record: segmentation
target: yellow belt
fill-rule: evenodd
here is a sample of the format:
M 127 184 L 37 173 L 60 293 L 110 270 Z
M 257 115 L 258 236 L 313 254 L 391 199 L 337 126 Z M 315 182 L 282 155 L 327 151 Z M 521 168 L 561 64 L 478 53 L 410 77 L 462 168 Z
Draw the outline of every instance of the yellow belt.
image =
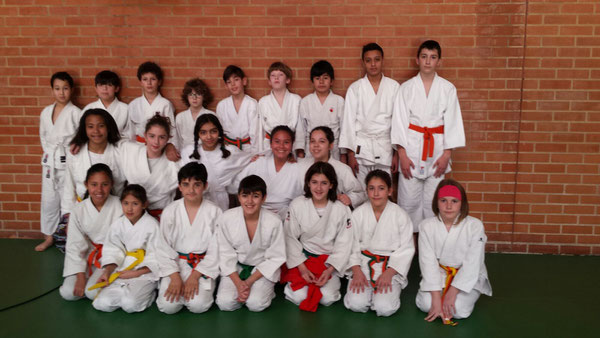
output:
M 138 250 L 126 252 L 126 256 L 130 256 L 136 258 L 136 260 L 124 269 L 118 272 L 115 272 L 111 274 L 107 282 L 103 282 L 97 283 L 89 288 L 87 289 L 90 291 L 98 288 L 102 288 L 108 286 L 118 278 L 123 271 L 127 271 L 131 270 L 143 261 L 145 254 L 145 250 L 139 248 Z

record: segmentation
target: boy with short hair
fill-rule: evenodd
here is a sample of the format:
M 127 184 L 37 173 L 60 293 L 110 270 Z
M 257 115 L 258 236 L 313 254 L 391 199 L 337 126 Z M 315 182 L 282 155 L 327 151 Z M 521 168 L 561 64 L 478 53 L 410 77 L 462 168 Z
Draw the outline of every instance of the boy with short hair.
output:
M 206 187 L 207 173 L 205 166 L 195 162 L 190 162 L 181 168 L 178 174 L 179 188 L 183 198 L 175 201 L 164 209 L 160 220 L 160 232 L 158 250 L 158 260 L 161 278 L 158 297 L 156 303 L 161 312 L 172 314 L 177 312 L 185 305 L 190 312 L 199 313 L 207 311 L 213 303 L 213 294 L 219 272 L 218 249 L 216 237 L 216 220 L 222 213 L 221 209 L 215 204 L 210 201 L 203 199 L 203 193 Z
M 315 127 L 322 126 L 328 127 L 333 131 L 335 138 L 333 149 L 331 151 L 331 156 L 338 161 L 342 157 L 342 162 L 346 162 L 346 149 L 338 149 L 340 130 L 340 126 L 342 122 L 344 110 L 344 99 L 331 90 L 334 80 L 334 68 L 328 61 L 320 60 L 312 65 L 310 72 L 310 77 L 315 90 L 314 92 L 306 96 L 301 100 L 299 110 L 299 118 L 296 133 L 296 143 L 294 148 L 300 150 L 306 154 L 306 156 L 310 156 L 308 149 L 310 141 L 310 133 Z
M 260 140 L 258 147 L 259 151 L 270 149 L 270 135 L 273 128 L 280 125 L 286 125 L 295 132 L 298 120 L 298 111 L 301 98 L 299 95 L 290 92 L 287 88 L 292 80 L 292 71 L 290 67 L 281 62 L 274 62 L 269 68 L 267 73 L 268 77 L 268 83 L 272 89 L 270 93 L 259 100 L 257 111 L 259 120 L 258 133 Z
M 257 144 L 261 139 L 257 133 L 258 124 L 257 109 L 257 101 L 253 98 L 245 94 L 245 89 L 248 80 L 244 72 L 240 67 L 233 65 L 228 65 L 224 71 L 223 78 L 225 85 L 229 92 L 230 96 L 220 101 L 216 108 L 216 114 L 221 122 L 225 133 L 225 142 L 235 146 L 244 151 L 253 151 L 257 149 Z
M 266 199 L 266 184 L 261 178 L 255 175 L 251 175 L 244 178 L 240 183 L 238 191 L 238 198 L 241 206 L 225 211 L 218 222 L 218 240 L 220 259 L 221 279 L 217 295 L 216 303 L 222 311 L 233 311 L 245 304 L 250 311 L 258 312 L 267 308 L 275 296 L 274 287 L 280 276 L 280 268 L 286 259 L 284 235 L 281 219 L 275 214 L 261 207 Z
M 186 146 L 194 144 L 194 129 L 197 118 L 201 115 L 206 114 L 216 114 L 212 111 L 205 108 L 213 101 L 213 95 L 206 83 L 199 78 L 193 78 L 185 83 L 181 98 L 183 102 L 188 108 L 188 109 L 177 114 L 176 119 L 176 125 L 179 138 L 179 146 L 181 150 Z
M 451 83 L 437 75 L 436 70 L 441 63 L 441 48 L 438 42 L 428 39 L 419 46 L 416 62 L 419 67 L 419 74 L 403 83 L 398 94 L 398 113 L 392 126 L 392 143 L 398 146 L 400 176 L 398 186 L 398 201 L 400 206 L 407 211 L 413 222 L 414 232 L 418 232 L 418 226 L 423 219 L 434 216 L 431 203 L 436 187 L 450 169 L 450 159 L 453 148 L 465 147 L 465 136 L 461 112 L 455 86 Z
M 42 110 L 40 117 L 40 125 L 39 130 L 41 146 L 43 150 L 42 161 L 42 181 L 40 223 L 41 231 L 44 235 L 45 241 L 35 247 L 35 251 L 43 251 L 54 243 L 53 235 L 57 230 L 60 219 L 60 202 L 63 191 L 66 162 L 66 154 L 69 148 L 69 144 L 76 132 L 81 114 L 81 110 L 70 101 L 73 91 L 74 82 L 71 76 L 66 72 L 58 72 L 53 74 L 50 81 L 53 95 L 55 102 Z M 61 223 L 66 226 L 66 219 Z
M 132 140 L 145 144 L 144 134 L 147 121 L 157 113 L 170 119 L 171 127 L 171 137 L 169 141 L 175 148 L 179 149 L 177 132 L 175 123 L 174 110 L 174 105 L 160 94 L 160 88 L 163 82 L 163 71 L 159 65 L 150 61 L 148 61 L 141 64 L 138 68 L 137 75 L 143 94 L 129 103 L 128 109 L 129 121 L 129 127 L 132 136 Z
M 128 119 L 128 105 L 125 103 L 118 100 L 117 95 L 121 88 L 121 82 L 119 77 L 115 72 L 108 70 L 104 70 L 96 74 L 95 79 L 95 90 L 99 100 L 92 102 L 85 106 L 82 112 L 84 112 L 90 109 L 99 108 L 108 111 L 114 119 L 117 125 L 120 134 L 125 138 L 129 139 L 130 135 L 126 135 L 126 131 Z
M 382 70 L 384 58 L 383 50 L 377 43 L 370 43 L 362 47 L 362 64 L 366 73 L 364 77 L 351 84 L 346 93 L 344 112 L 340 137 L 339 147 L 348 149 L 348 163 L 365 189 L 364 183 L 367 173 L 376 169 L 380 169 L 390 173 L 396 170 L 395 152 L 392 147 L 390 132 L 394 106 L 399 85 L 396 81 L 383 75 Z

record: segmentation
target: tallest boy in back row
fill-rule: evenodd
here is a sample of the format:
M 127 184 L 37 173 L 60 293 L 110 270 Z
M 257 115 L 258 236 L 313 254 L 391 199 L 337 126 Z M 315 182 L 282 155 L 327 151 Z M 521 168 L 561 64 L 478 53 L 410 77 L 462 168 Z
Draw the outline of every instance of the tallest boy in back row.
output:
M 396 153 L 392 147 L 390 131 L 396 96 L 400 85 L 394 80 L 383 75 L 382 71 L 384 54 L 382 48 L 377 43 L 369 43 L 362 48 L 362 64 L 366 73 L 364 77 L 351 84 L 346 93 L 344 111 L 344 117 L 342 123 L 339 147 L 348 149 L 348 163 L 365 189 L 365 176 L 372 170 L 380 169 L 390 173 L 395 171 L 397 162 Z

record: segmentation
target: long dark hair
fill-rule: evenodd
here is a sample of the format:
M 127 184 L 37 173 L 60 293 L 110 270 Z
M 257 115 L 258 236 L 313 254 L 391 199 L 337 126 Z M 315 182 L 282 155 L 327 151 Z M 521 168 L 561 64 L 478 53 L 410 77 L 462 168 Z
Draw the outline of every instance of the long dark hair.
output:
M 208 113 L 199 116 L 196 121 L 194 129 L 194 151 L 189 157 L 198 160 L 201 158 L 198 149 L 199 133 L 202 126 L 207 123 L 212 123 L 217 128 L 218 132 L 218 143 L 220 143 L 220 149 L 222 152 L 222 158 L 226 158 L 230 156 L 230 151 L 227 150 L 224 143 L 224 133 L 223 128 L 217 116 L 213 114 Z
M 110 179 L 111 183 L 111 191 L 114 184 L 114 180 L 112 170 L 106 164 L 102 163 L 97 163 L 93 165 L 87 170 L 85 181 L 86 185 L 91 176 L 97 173 L 103 173 Z M 90 193 L 86 190 L 85 194 L 83 198 L 84 199 L 88 198 Z
M 308 198 L 312 198 L 312 193 L 309 186 L 310 181 L 313 175 L 317 174 L 321 174 L 325 175 L 332 185 L 328 192 L 327 197 L 330 200 L 334 202 L 337 200 L 337 189 L 338 185 L 337 176 L 335 170 L 331 164 L 324 162 L 319 161 L 311 165 L 307 171 L 305 175 L 304 182 L 304 196 Z
M 106 126 L 107 130 L 107 142 L 114 145 L 121 139 L 117 125 L 114 119 L 110 113 L 103 109 L 99 108 L 95 108 L 86 110 L 80 119 L 79 124 L 77 131 L 70 144 L 80 147 L 85 144 L 89 141 L 86 130 L 86 125 L 85 125 L 87 117 L 94 115 L 98 116 L 102 118 Z

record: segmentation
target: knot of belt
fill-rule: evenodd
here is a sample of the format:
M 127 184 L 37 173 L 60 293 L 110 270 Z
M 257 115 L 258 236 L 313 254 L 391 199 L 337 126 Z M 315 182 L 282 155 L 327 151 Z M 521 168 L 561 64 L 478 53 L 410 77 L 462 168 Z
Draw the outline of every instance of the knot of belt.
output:
M 249 144 L 251 139 L 250 137 L 245 138 L 241 139 L 239 138 L 233 139 L 226 136 L 224 136 L 224 139 L 226 143 L 233 145 L 242 150 L 244 144 Z M 267 138 L 270 139 L 270 136 Z
M 434 128 L 415 126 L 417 125 L 410 124 L 409 129 L 422 133 L 423 133 L 424 145 L 423 143 L 422 161 L 426 161 L 428 157 L 433 157 L 434 145 L 434 141 L 433 134 L 444 134 L 444 126 L 442 125 Z
M 269 140 L 271 140 L 271 134 L 267 132 L 265 132 L 265 138 Z
M 369 260 L 368 264 L 369 268 L 370 282 L 373 288 L 375 289 L 376 282 L 374 279 L 375 271 L 373 267 L 375 263 L 383 263 L 381 271 L 382 273 L 386 270 L 389 259 L 389 256 L 386 256 L 374 254 L 367 250 L 362 250 L 361 254 L 371 259 Z
M 238 261 L 238 263 L 242 268 L 243 269 L 239 272 L 239 276 L 241 280 L 245 280 L 250 277 L 254 268 L 255 267 L 250 265 L 239 263 Z
M 145 138 L 138 135 L 136 135 L 136 141 L 143 144 L 146 144 L 146 142 Z
M 97 288 L 103 288 L 109 285 L 117 279 L 123 271 L 127 271 L 131 270 L 141 263 L 145 256 L 145 249 L 138 249 L 134 251 L 128 251 L 125 256 L 130 256 L 135 258 L 135 261 L 131 263 L 131 264 L 121 271 L 112 273 L 109 278 L 108 281 L 104 282 L 97 283 L 89 288 L 88 289 L 89 291 L 93 290 Z
M 440 267 L 446 271 L 446 276 L 444 289 L 442 295 L 442 304 L 445 295 L 447 292 L 454 278 L 459 270 L 459 268 L 450 267 L 439 264 Z M 454 326 L 458 325 L 459 324 L 455 322 L 450 319 L 442 319 L 444 324 Z
M 97 244 L 93 242 L 90 241 L 94 248 L 90 253 L 88 256 L 87 262 L 89 274 L 91 277 L 92 271 L 92 266 L 94 266 L 97 268 L 101 268 L 100 261 L 100 260 L 102 256 L 102 249 L 103 245 L 101 244 Z
M 187 253 L 177 252 L 179 256 L 180 259 L 185 259 L 187 263 L 192 269 L 196 269 L 195 268 L 199 262 L 205 258 L 206 253 L 199 254 L 195 253 Z

